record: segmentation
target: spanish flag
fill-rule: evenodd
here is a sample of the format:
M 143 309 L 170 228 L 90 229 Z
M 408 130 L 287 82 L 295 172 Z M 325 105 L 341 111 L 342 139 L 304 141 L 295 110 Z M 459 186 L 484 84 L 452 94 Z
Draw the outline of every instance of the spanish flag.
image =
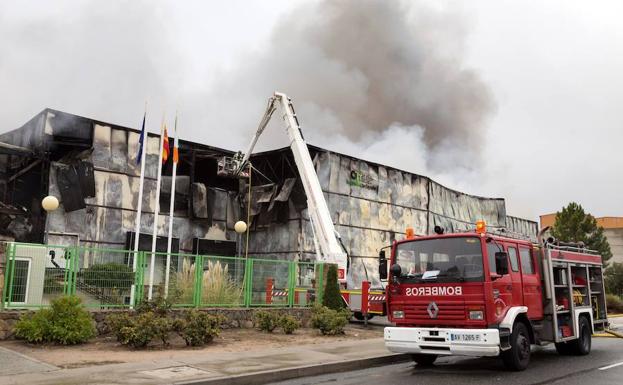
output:
M 166 125 L 165 124 L 164 131 L 164 135 L 162 153 L 162 162 L 164 165 L 167 161 L 169 156 L 169 150 L 170 152 L 169 146 L 169 142 Z
M 177 112 L 176 111 L 174 134 L 175 136 L 174 140 L 173 155 L 173 163 L 176 164 L 179 162 L 178 143 L 177 124 Z
M 178 148 L 177 143 L 177 139 L 176 137 L 174 141 L 173 156 L 173 161 L 176 165 L 178 163 L 179 159 Z

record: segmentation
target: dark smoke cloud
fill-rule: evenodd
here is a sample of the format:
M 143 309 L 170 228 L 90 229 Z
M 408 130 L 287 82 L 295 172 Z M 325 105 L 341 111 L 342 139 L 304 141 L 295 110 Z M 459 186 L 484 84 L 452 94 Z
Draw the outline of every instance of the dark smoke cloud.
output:
M 374 142 L 387 142 L 390 151 L 409 151 L 400 142 L 401 138 L 393 138 L 394 147 L 387 135 L 389 127 L 407 127 L 399 132 L 420 138 L 424 145 L 426 164 L 415 166 L 420 170 L 444 171 L 457 166 L 470 169 L 468 160 L 480 153 L 485 123 L 494 106 L 490 91 L 476 73 L 463 65 L 465 27 L 461 15 L 433 9 L 419 1 L 327 0 L 303 6 L 283 18 L 276 27 L 267 48 L 241 60 L 242 65 L 227 74 L 217 88 L 221 92 L 242 94 L 263 100 L 274 90 L 279 89 L 290 94 L 299 110 L 305 131 L 317 144 L 349 149 L 377 147 Z M 224 117 L 234 125 L 246 125 L 250 131 L 253 122 Z
M 470 160 L 480 153 L 484 125 L 493 105 L 489 91 L 477 75 L 464 66 L 465 18 L 462 14 L 431 7 L 431 2 L 417 1 L 328 0 L 303 4 L 281 18 L 267 41 L 259 41 L 252 26 L 225 23 L 232 31 L 223 31 L 223 45 L 234 29 L 242 29 L 259 44 L 254 50 L 239 56 L 234 65 L 211 78 L 219 79 L 208 84 L 198 80 L 190 69 L 212 61 L 212 48 L 200 34 L 182 34 L 184 17 L 175 18 L 177 6 L 213 13 L 220 10 L 200 2 L 179 4 L 159 1 L 74 2 L 58 0 L 52 8 L 44 1 L 27 4 L 0 3 L 0 88 L 10 91 L 0 93 L 0 103 L 5 106 L 0 112 L 0 132 L 15 128 L 46 106 L 107 121 L 136 127 L 140 121 L 144 101 L 149 100 L 148 127 L 156 132 L 163 110 L 168 109 L 169 121 L 175 108 L 179 108 L 183 138 L 232 149 L 243 149 L 254 131 L 269 95 L 276 90 L 288 93 L 293 98 L 305 134 L 310 143 L 433 176 L 442 173 L 455 173 L 458 168 L 470 170 Z M 274 121 L 262 138 L 264 148 L 286 145 L 281 125 Z

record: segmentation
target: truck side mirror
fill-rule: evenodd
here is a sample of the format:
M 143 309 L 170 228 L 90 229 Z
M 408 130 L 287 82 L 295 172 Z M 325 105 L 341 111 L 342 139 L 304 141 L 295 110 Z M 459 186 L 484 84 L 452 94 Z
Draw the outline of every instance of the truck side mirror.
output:
M 390 272 L 393 277 L 400 277 L 401 275 L 401 266 L 398 264 L 393 264 L 390 268 Z
M 387 261 L 385 253 L 385 250 L 381 250 L 379 253 L 379 276 L 381 280 L 386 280 L 388 276 Z
M 495 253 L 495 258 L 496 274 L 500 275 L 500 276 L 509 274 L 508 273 L 508 254 L 505 252 L 501 251 Z

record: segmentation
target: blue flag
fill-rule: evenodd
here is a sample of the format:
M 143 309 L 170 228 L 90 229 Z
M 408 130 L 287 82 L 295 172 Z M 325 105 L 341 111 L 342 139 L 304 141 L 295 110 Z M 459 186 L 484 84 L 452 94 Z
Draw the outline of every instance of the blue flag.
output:
M 145 121 L 146 115 L 145 113 L 144 118 L 142 123 L 142 127 L 139 140 L 139 145 L 137 157 L 137 164 L 141 163 L 143 147 L 144 140 L 145 134 Z

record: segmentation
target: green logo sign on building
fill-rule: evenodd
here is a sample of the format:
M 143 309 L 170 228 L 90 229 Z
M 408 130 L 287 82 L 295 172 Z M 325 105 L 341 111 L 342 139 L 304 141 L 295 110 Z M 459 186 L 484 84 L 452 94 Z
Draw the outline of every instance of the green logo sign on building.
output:
M 372 189 L 378 188 L 378 180 L 374 179 L 369 175 L 363 173 L 363 172 L 356 170 L 352 170 L 350 173 L 350 178 L 348 182 L 349 185 L 354 186 Z

